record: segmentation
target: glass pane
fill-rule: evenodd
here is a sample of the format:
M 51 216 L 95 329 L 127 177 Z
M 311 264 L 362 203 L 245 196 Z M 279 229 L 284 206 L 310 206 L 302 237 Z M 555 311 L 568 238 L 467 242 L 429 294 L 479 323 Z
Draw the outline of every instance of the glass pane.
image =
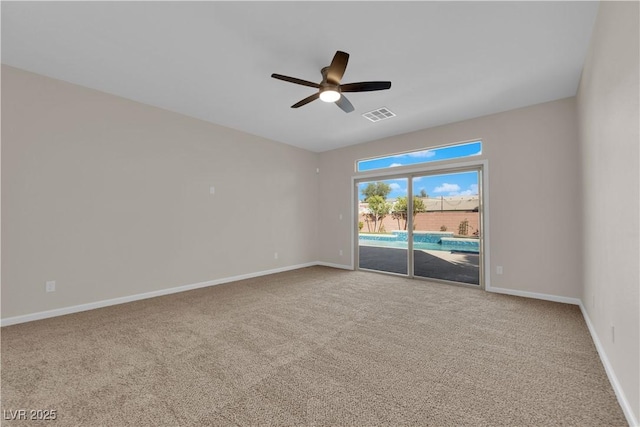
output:
M 403 201 L 406 208 L 408 178 L 365 182 L 358 183 L 359 200 L 358 214 L 359 240 L 359 268 L 402 274 L 408 274 L 408 255 L 407 250 L 408 244 L 406 228 L 406 218 L 397 212 L 397 206 L 401 205 Z
M 445 146 L 422 150 L 396 154 L 380 157 L 360 160 L 356 162 L 356 169 L 358 172 L 419 164 L 475 156 L 482 154 L 482 142 L 479 141 L 465 143 Z
M 479 176 L 478 170 L 458 173 L 422 176 L 413 178 L 414 202 L 413 206 L 414 224 L 413 242 L 414 270 L 415 276 L 479 285 L 480 280 L 480 227 L 478 182 Z

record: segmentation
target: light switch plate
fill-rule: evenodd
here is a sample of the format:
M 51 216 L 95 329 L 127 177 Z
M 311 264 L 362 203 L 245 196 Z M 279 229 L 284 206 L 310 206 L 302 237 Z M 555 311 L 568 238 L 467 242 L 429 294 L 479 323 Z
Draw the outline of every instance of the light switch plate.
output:
M 46 281 L 45 286 L 46 293 L 47 292 L 55 292 L 56 288 L 56 282 L 54 281 Z

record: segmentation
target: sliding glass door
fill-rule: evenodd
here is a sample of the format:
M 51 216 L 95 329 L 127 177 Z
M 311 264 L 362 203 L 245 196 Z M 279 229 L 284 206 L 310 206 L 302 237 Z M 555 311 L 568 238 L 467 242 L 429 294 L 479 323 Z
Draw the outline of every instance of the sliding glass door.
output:
M 479 170 L 452 173 L 415 176 L 412 180 L 415 195 L 413 199 L 413 276 L 476 285 L 480 285 L 480 215 Z
M 408 275 L 408 243 L 406 227 L 406 221 L 402 221 L 396 213 L 396 206 L 400 203 L 407 204 L 407 187 L 409 179 L 405 178 L 359 182 L 357 186 L 358 194 L 358 265 L 360 269 L 374 270 L 405 275 Z
M 415 173 L 388 178 L 355 181 L 358 194 L 357 222 L 358 226 L 357 252 L 358 268 L 397 274 L 420 278 L 478 286 L 482 284 L 481 260 L 482 256 L 482 217 L 481 168 Z

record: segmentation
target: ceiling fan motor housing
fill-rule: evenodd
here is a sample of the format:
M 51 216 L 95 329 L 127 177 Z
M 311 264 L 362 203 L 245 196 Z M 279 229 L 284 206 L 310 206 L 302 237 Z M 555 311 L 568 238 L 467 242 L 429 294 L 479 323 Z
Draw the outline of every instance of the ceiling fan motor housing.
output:
M 320 99 L 326 102 L 334 102 L 338 100 L 341 96 L 341 92 L 339 84 L 332 84 L 327 81 L 327 75 L 329 68 L 328 66 L 321 69 L 321 73 L 323 77 L 319 90 Z

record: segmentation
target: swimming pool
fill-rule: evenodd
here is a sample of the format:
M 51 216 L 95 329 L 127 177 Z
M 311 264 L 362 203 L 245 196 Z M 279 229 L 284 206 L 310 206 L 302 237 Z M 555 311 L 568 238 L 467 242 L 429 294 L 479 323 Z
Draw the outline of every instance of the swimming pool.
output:
M 413 234 L 414 239 L 413 248 L 421 250 L 458 251 L 464 252 L 479 253 L 479 239 L 471 238 L 455 238 L 453 232 L 425 232 L 415 231 Z M 359 245 L 398 248 L 407 248 L 408 240 L 408 235 L 407 231 L 399 230 L 395 230 L 390 234 L 375 234 L 359 233 Z

